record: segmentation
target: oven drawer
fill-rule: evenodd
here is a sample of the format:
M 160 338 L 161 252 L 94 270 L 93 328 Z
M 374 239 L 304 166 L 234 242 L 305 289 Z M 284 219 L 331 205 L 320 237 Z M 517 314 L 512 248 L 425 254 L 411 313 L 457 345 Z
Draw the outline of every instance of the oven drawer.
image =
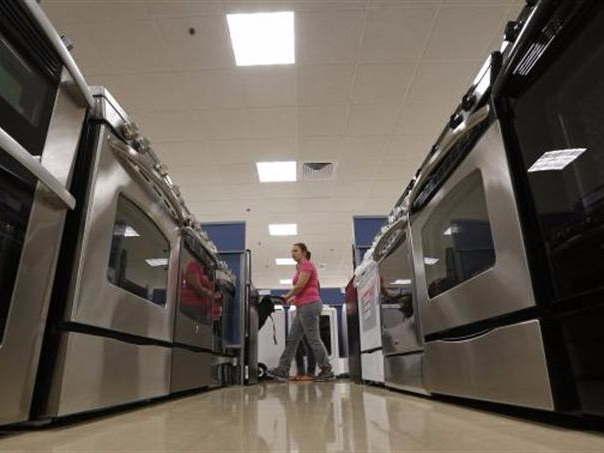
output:
M 424 367 L 426 387 L 430 392 L 547 410 L 555 410 L 541 330 L 540 321 L 533 320 L 495 329 L 475 338 L 453 341 L 434 341 L 425 343 L 425 358 Z

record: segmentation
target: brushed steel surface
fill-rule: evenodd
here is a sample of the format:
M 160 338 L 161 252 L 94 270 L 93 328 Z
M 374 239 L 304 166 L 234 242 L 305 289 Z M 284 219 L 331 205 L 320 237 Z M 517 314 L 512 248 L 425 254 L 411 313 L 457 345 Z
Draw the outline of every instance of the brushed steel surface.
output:
M 424 369 L 426 387 L 430 392 L 471 398 L 540 409 L 554 410 L 554 406 L 540 325 L 539 321 L 534 320 L 495 329 L 479 337 L 458 341 L 442 341 L 426 342 Z
M 499 124 L 495 122 L 425 208 L 411 220 L 412 241 L 417 293 L 423 333 L 429 334 L 535 306 L 535 302 L 515 198 L 504 149 Z M 496 261 L 493 267 L 430 299 L 428 293 L 424 265 L 424 257 L 421 234 L 426 222 L 446 195 L 461 181 L 476 170 L 480 170 L 483 180 L 487 208 L 496 256 Z
M 36 0 L 24 0 L 25 5 L 36 22 L 44 32 L 61 59 L 65 67 L 69 72 L 73 81 L 67 88 L 81 106 L 88 108 L 94 108 L 94 101 L 82 74 L 70 53 L 68 51 L 56 30 Z
M 424 394 L 429 394 L 425 388 L 423 380 L 423 352 L 394 356 L 388 356 L 384 358 L 384 382 L 385 386 L 407 391 Z
M 178 284 L 178 262 L 179 240 L 178 227 L 156 195 L 149 186 L 141 184 L 138 175 L 119 158 L 115 154 L 108 144 L 108 137 L 114 137 L 108 127 L 102 126 L 99 133 L 100 137 L 95 154 L 93 174 L 85 203 L 85 220 L 77 239 L 78 243 L 74 269 L 66 309 L 65 320 L 153 339 L 171 342 L 173 338 L 173 322 L 176 288 Z M 171 247 L 166 304 L 161 307 L 110 283 L 107 274 L 117 203 L 119 195 L 124 195 L 143 210 L 153 220 L 169 241 Z
M 57 417 L 111 407 L 162 396 L 169 394 L 170 384 L 171 348 L 152 345 L 137 345 L 110 338 L 66 331 L 62 336 L 58 359 L 52 386 L 44 416 Z
M 16 161 L 25 168 L 47 189 L 52 200 L 60 206 L 62 205 L 66 208 L 73 209 L 75 206 L 75 199 L 63 185 L 33 156 L 6 132 L 0 128 L 0 147 Z
M 172 393 L 200 388 L 207 387 L 212 384 L 212 368 L 213 364 L 212 355 L 206 352 L 195 352 L 180 348 L 173 348 L 172 353 L 172 362 L 170 390 Z
M 0 387 L 0 424 L 22 421 L 28 418 L 48 309 L 67 207 L 63 204 L 49 203 L 47 189 L 38 183 L 36 190 L 12 296 L 5 334 L 0 347 Z M 50 124 L 42 159 L 49 169 L 45 171 L 64 189 L 75 160 L 77 142 L 82 126 L 83 111 L 61 86 L 57 96 L 57 102 Z

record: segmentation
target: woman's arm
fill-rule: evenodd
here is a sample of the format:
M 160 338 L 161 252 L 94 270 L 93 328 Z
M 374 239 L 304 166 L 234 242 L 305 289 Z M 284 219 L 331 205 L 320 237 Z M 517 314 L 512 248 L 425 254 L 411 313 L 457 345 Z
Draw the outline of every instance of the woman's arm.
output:
M 297 283 L 296 284 L 291 291 L 290 291 L 283 297 L 287 300 L 301 293 L 309 282 L 311 274 L 310 272 L 301 272 L 298 277 Z

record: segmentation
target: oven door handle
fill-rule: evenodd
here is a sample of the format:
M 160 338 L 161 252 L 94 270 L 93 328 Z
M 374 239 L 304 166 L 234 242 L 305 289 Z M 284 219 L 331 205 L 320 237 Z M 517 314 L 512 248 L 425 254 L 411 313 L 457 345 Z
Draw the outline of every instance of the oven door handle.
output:
M 61 182 L 57 179 L 33 156 L 27 151 L 5 131 L 0 128 L 0 147 L 29 172 L 47 189 L 51 200 L 61 207 L 65 207 L 71 210 L 75 207 L 76 201 L 72 194 L 67 190 Z
M 464 137 L 478 126 L 488 119 L 490 115 L 490 106 L 487 104 L 469 116 L 464 123 L 464 127 L 459 127 L 452 132 L 441 144 L 441 150 L 431 157 L 421 172 L 410 194 L 409 204 L 410 208 L 423 188 L 424 183 L 432 173 L 432 171 L 441 162 L 451 149 L 456 144 Z

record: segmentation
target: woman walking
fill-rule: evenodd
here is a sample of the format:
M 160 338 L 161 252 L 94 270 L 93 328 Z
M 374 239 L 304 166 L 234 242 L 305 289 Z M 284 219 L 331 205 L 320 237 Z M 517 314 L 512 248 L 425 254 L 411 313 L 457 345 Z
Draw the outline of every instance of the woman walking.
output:
M 319 374 L 313 380 L 317 382 L 335 379 L 326 349 L 321 339 L 319 326 L 322 304 L 320 297 L 318 273 L 313 263 L 307 259 L 308 249 L 304 243 L 296 243 L 293 247 L 291 253 L 298 267 L 293 279 L 294 288 L 283 297 L 288 301 L 293 301 L 296 306 L 296 314 L 286 342 L 286 347 L 280 358 L 278 367 L 268 371 L 268 375 L 280 381 L 285 381 L 289 379 L 289 369 L 301 339 L 305 335 L 321 370 Z

